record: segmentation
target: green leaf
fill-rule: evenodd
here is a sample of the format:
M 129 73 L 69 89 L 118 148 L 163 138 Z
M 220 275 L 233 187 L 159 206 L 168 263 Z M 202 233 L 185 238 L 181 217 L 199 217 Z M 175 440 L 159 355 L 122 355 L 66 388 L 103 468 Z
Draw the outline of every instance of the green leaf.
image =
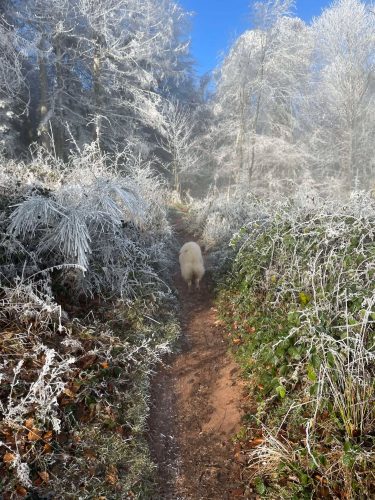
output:
M 314 384 L 310 387 L 309 392 L 311 396 L 316 396 L 318 392 L 318 389 L 319 385 L 320 384 L 316 383 Z
M 311 357 L 311 362 L 315 370 L 319 370 L 321 364 L 321 360 L 319 356 L 315 354 L 314 353 Z
M 320 454 L 318 457 L 320 463 L 324 466 L 327 464 L 327 459 L 325 455 L 324 454 Z
M 305 292 L 301 291 L 299 294 L 299 300 L 301 305 L 305 306 L 311 301 L 311 297 L 307 294 Z
M 276 388 L 276 392 L 277 392 L 281 399 L 284 399 L 286 395 L 286 391 L 285 387 L 284 387 L 281 385 Z
M 288 373 L 289 369 L 290 368 L 286 365 L 282 365 L 279 370 L 280 375 L 284 376 L 285 375 Z
M 288 313 L 287 320 L 289 325 L 292 326 L 299 326 L 300 324 L 300 318 L 299 314 L 295 311 L 292 311 Z
M 345 452 L 347 453 L 352 450 L 352 447 L 350 442 L 349 441 L 345 441 L 345 442 L 343 447 Z
M 355 457 L 352 453 L 348 453 L 343 455 L 343 464 L 348 467 L 351 468 L 352 468 L 355 462 Z
M 316 382 L 317 380 L 317 378 L 315 370 L 313 366 L 312 365 L 308 365 L 307 373 L 309 381 Z
M 303 486 L 307 486 L 309 483 L 309 477 L 308 475 L 304 473 L 300 473 L 299 476 L 299 480 L 300 478 L 301 483 Z
M 332 353 L 330 352 L 328 352 L 327 357 L 328 365 L 329 363 L 330 367 L 334 367 L 335 365 L 335 359 Z
M 290 347 L 288 350 L 288 352 L 292 357 L 292 358 L 296 360 L 300 360 L 301 358 L 300 353 L 298 349 L 294 347 Z
M 258 494 L 263 495 L 266 493 L 266 487 L 262 479 L 260 478 L 256 478 L 255 481 L 255 487 Z

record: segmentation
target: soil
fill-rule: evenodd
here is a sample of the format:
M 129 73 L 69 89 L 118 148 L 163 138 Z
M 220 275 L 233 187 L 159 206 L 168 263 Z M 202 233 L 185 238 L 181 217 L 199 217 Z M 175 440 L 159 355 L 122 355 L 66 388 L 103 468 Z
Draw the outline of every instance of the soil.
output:
M 212 303 L 213 293 L 206 275 L 199 290 L 188 290 L 176 266 L 174 280 L 179 296 L 182 333 L 179 352 L 171 356 L 155 376 L 152 383 L 152 404 L 150 420 L 150 441 L 153 458 L 158 465 L 159 499 L 218 499 L 245 498 L 241 478 L 241 457 L 232 438 L 241 428 L 241 405 L 243 386 L 239 376 L 239 369 L 228 351 L 228 344 Z M 176 216 L 174 223 L 179 245 L 194 239 L 184 228 L 181 218 Z

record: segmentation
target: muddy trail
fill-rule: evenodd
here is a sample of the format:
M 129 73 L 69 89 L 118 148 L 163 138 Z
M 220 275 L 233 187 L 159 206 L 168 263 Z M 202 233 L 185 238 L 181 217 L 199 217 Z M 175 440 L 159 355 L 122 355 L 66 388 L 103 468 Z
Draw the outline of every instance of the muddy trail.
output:
M 212 301 L 212 292 L 207 275 L 203 280 L 200 290 L 189 291 L 179 274 L 178 260 L 176 256 L 175 285 L 178 291 L 180 304 L 180 317 L 182 332 L 179 351 L 168 359 L 153 379 L 152 388 L 152 406 L 150 420 L 150 441 L 153 458 L 158 465 L 159 499 L 219 499 L 244 498 L 241 480 L 241 456 L 236 452 L 232 437 L 241 428 L 241 400 L 243 391 L 238 367 L 228 353 L 228 345 L 218 321 L 217 314 Z M 185 229 L 180 216 L 175 216 L 173 222 L 179 245 L 194 239 Z

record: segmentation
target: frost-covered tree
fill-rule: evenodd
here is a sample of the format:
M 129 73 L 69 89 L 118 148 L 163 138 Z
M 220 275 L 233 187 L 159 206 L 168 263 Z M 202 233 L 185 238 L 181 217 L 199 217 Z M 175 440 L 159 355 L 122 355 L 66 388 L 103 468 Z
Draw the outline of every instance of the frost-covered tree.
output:
M 263 188 L 282 189 L 307 179 L 322 186 L 332 185 L 339 180 L 346 190 L 356 187 L 368 187 L 374 184 L 374 170 L 373 139 L 375 131 L 375 17 L 372 3 L 356 0 L 337 0 L 309 26 L 299 19 L 290 16 L 291 1 L 268 0 L 254 3 L 254 27 L 238 38 L 217 73 L 217 87 L 212 107 L 214 117 L 210 134 L 213 154 L 218 167 L 217 172 L 230 183 L 242 185 L 242 189 L 265 190 Z
M 306 112 L 310 123 L 308 139 L 315 167 L 321 175 L 336 175 L 344 178 L 347 188 L 359 183 L 368 188 L 370 182 L 374 180 L 375 161 L 373 151 L 375 131 L 375 16 L 369 5 L 359 0 L 338 0 L 313 23 L 315 46 L 314 62 L 312 70 L 311 95 Z
M 164 109 L 164 133 L 160 141 L 160 147 L 167 155 L 169 159 L 167 162 L 167 168 L 173 180 L 173 188 L 176 192 L 180 192 L 181 184 L 181 176 L 187 173 L 192 173 L 197 163 L 197 156 L 194 141 L 194 124 L 192 111 L 175 100 L 166 102 Z
M 7 154 L 13 152 L 17 147 L 18 135 L 14 129 L 14 109 L 24 84 L 23 76 L 21 70 L 21 61 L 17 49 L 17 38 L 13 28 L 4 15 L 0 12 L 0 152 L 4 150 Z
M 9 0 L 19 33 L 30 45 L 23 55 L 31 68 L 26 77 L 32 79 L 31 106 L 35 108 L 35 126 L 42 144 L 46 147 L 51 147 L 51 135 L 58 155 L 67 154 L 66 137 L 66 123 L 80 143 L 89 142 L 98 136 L 105 146 L 115 149 L 119 143 L 132 143 L 147 152 L 155 142 L 155 133 L 159 133 L 162 127 L 163 117 L 161 112 L 163 99 L 171 89 L 177 89 L 184 79 L 189 80 L 188 44 L 182 36 L 187 15 L 173 0 L 109 0 L 105 2 L 82 0 L 30 0 Z
M 300 19 L 288 17 L 293 1 L 268 1 L 254 3 L 254 28 L 244 33 L 235 43 L 219 70 L 217 92 L 214 101 L 214 109 L 216 124 L 213 137 L 217 147 L 217 161 L 227 177 L 232 177 L 246 189 L 254 185 L 257 180 L 268 175 L 283 177 L 286 169 L 292 170 L 303 164 L 304 154 L 297 142 L 299 129 L 297 113 L 308 71 L 311 46 L 309 29 Z
M 185 68 L 180 64 L 180 58 L 186 54 L 189 45 L 176 36 L 177 25 L 184 22 L 184 11 L 173 2 L 169 0 L 158 1 L 154 0 L 112 0 L 106 3 L 81 0 L 77 3 L 79 11 L 87 24 L 87 32 L 83 36 L 82 44 L 87 44 L 85 65 L 91 77 L 91 92 L 87 93 L 88 105 L 92 116 L 98 115 L 107 118 L 101 121 L 102 134 L 108 130 L 107 139 L 123 141 L 125 129 L 128 140 L 139 143 L 141 150 L 147 141 L 147 135 L 160 130 L 162 123 L 161 105 L 162 97 L 160 90 L 170 80 L 177 80 L 184 77 Z

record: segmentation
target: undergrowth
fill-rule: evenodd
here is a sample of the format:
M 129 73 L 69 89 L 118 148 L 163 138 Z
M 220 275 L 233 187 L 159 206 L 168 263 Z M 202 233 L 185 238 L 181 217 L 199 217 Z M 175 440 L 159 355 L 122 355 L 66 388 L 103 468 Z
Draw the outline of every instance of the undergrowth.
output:
M 264 498 L 359 498 L 373 498 L 375 493 L 375 466 L 374 437 L 375 420 L 374 401 L 375 247 L 375 205 L 373 199 L 361 192 L 345 204 L 316 200 L 314 205 L 304 209 L 292 202 L 269 206 L 262 216 L 253 219 L 236 234 L 232 241 L 235 257 L 234 266 L 220 292 L 219 304 L 222 317 L 248 384 L 250 400 L 256 401 L 256 409 L 250 405 L 246 418 L 246 431 L 241 440 L 246 459 L 244 474 L 252 488 Z
M 23 163 L 0 159 L 0 383 L 0 489 L 2 499 L 25 498 L 132 498 L 153 498 L 155 479 L 155 466 L 151 459 L 146 438 L 151 374 L 178 334 L 174 300 L 167 281 L 171 231 L 166 216 L 163 185 L 151 172 L 150 166 L 127 152 L 112 157 L 103 153 L 96 142 L 72 153 L 66 164 L 42 149 L 35 150 L 30 161 Z

